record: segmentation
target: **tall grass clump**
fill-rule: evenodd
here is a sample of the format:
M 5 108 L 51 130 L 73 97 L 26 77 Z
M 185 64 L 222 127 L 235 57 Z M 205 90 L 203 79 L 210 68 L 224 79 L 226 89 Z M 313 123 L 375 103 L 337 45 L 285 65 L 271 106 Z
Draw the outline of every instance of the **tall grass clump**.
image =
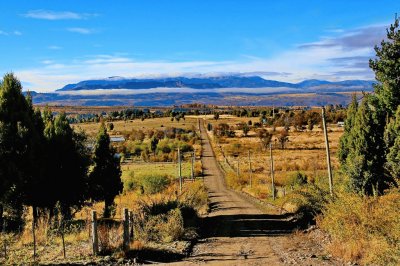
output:
M 197 231 L 200 225 L 199 215 L 207 211 L 208 207 L 208 197 L 204 185 L 201 181 L 197 181 L 185 186 L 182 194 L 178 196 L 175 194 L 168 194 L 172 191 L 165 190 L 162 194 L 149 195 L 147 199 L 143 199 L 138 202 L 139 207 L 135 219 L 135 235 L 141 240 L 146 242 L 151 241 L 167 243 L 173 241 L 185 239 L 192 239 L 197 237 Z
M 318 225 L 331 236 L 332 241 L 328 248 L 333 255 L 340 257 L 347 261 L 351 261 L 365 265 L 400 265 L 400 194 L 399 190 L 393 190 L 388 193 L 380 197 L 362 196 L 351 193 L 343 193 L 338 196 L 336 200 L 328 203 L 323 211 L 323 215 L 318 218 Z

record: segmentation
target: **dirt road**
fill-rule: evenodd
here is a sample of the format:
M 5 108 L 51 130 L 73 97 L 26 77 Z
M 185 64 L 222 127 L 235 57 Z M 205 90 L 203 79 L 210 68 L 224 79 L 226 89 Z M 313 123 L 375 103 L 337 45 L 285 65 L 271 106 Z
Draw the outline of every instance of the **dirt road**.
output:
M 210 264 L 215 265 L 283 265 L 287 264 L 306 265 L 332 265 L 332 262 L 321 261 L 315 253 L 322 250 L 315 250 L 315 247 L 303 242 L 299 237 L 293 237 L 292 232 L 296 225 L 290 221 L 290 215 L 279 215 L 275 209 L 265 214 L 242 196 L 225 187 L 224 178 L 214 155 L 204 126 L 201 123 L 201 135 L 203 143 L 202 161 L 205 175 L 205 183 L 209 191 L 211 211 L 205 219 L 203 233 L 204 238 L 194 247 L 192 255 L 184 261 L 177 264 L 182 265 Z

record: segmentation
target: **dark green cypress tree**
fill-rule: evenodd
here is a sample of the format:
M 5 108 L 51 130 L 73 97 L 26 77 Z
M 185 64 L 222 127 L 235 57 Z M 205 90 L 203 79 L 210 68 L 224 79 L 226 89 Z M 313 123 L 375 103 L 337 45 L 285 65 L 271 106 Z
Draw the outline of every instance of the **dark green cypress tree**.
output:
M 388 174 L 395 180 L 400 181 L 400 105 L 396 112 L 395 117 L 390 120 L 386 127 L 385 134 L 385 142 L 387 150 L 386 160 L 385 168 Z
M 351 131 L 354 125 L 355 115 L 356 117 L 358 106 L 358 104 L 356 95 L 354 94 L 352 98 L 352 102 L 349 105 L 347 109 L 347 117 L 344 128 L 344 132 L 339 141 L 339 148 L 338 152 L 339 160 L 341 164 L 345 163 L 346 160 L 348 156 L 350 146 L 350 137 Z
M 380 109 L 378 100 L 373 95 L 365 95 L 352 121 L 352 126 L 346 137 L 346 149 L 347 155 L 342 165 L 344 171 L 349 178 L 349 186 L 354 192 L 370 195 L 376 192 L 382 193 L 387 186 L 387 179 L 383 173 L 385 160 L 385 146 L 383 138 L 384 116 Z
M 93 200 L 98 201 L 104 200 L 105 204 L 103 217 L 110 217 L 112 212 L 112 208 L 114 204 L 114 198 L 122 192 L 123 186 L 121 179 L 120 159 L 116 157 L 116 153 L 114 149 L 111 145 L 108 133 L 104 123 L 102 123 L 98 133 L 95 148 L 93 161 L 94 165 L 93 171 L 90 174 L 90 193 Z
M 375 86 L 375 93 L 386 109 L 389 117 L 392 117 L 395 113 L 400 102 L 400 45 L 399 19 L 396 18 L 394 23 L 387 30 L 387 39 L 382 41 L 380 46 L 375 46 L 376 55 L 376 59 L 370 61 L 370 67 L 375 73 L 375 77 L 378 82 Z
M 48 157 L 46 159 L 47 162 L 46 173 L 48 184 L 48 192 L 46 195 L 47 200 L 46 204 L 49 205 L 50 209 L 54 208 L 56 202 L 59 202 L 63 218 L 68 219 L 72 218 L 71 211 L 79 209 L 87 198 L 88 176 L 88 167 L 90 162 L 88 150 L 85 145 L 86 138 L 84 134 L 74 132 L 67 119 L 65 113 L 62 113 L 53 119 L 50 113 L 45 112 L 44 116 L 47 117 L 45 132 Z
M 31 118 L 29 114 L 29 106 L 22 92 L 22 87 L 20 81 L 11 73 L 5 75 L 0 87 L 0 206 L 0 225 L 2 225 L 3 219 L 3 204 L 9 207 L 8 213 L 12 213 L 16 222 L 22 222 L 22 195 L 21 186 L 29 170 L 28 164 L 29 154 L 29 138 L 33 128 Z

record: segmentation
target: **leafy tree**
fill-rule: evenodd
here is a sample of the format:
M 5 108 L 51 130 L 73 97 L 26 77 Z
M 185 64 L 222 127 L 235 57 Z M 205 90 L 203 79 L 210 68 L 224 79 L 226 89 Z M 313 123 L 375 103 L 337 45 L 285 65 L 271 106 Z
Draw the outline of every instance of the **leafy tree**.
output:
M 264 149 L 267 149 L 269 144 L 270 144 L 272 138 L 272 134 L 269 133 L 267 129 L 262 128 L 262 129 L 257 130 L 257 136 L 260 140 L 261 144 Z
M 220 113 L 216 112 L 214 114 L 214 119 L 217 120 L 218 120 L 220 115 L 218 114 Z
M 285 149 L 286 145 L 286 144 L 289 140 L 288 135 L 288 131 L 284 129 L 285 130 L 282 130 L 279 134 L 277 138 L 281 146 L 281 149 Z
M 150 148 L 154 155 L 155 155 L 157 147 L 159 140 L 158 138 L 154 137 L 152 137 L 150 143 Z
M 242 130 L 245 137 L 246 136 L 247 138 L 248 133 L 250 130 L 249 126 L 245 123 L 244 122 Z
M 120 160 L 116 156 L 116 152 L 110 143 L 110 139 L 104 124 L 102 124 L 99 130 L 95 147 L 93 162 L 94 162 L 94 166 L 93 170 L 90 174 L 90 191 L 92 199 L 96 201 L 104 200 L 105 202 L 104 212 L 103 217 L 110 217 L 115 196 L 121 193 L 123 188 L 123 184 L 121 180 Z
M 108 127 L 111 132 L 114 128 L 114 124 L 112 123 L 108 123 Z

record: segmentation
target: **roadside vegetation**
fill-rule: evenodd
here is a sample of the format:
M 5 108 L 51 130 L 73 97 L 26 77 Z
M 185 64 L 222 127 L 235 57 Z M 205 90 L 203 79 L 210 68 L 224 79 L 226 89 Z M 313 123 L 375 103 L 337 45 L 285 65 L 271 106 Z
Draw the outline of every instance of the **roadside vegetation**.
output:
M 400 261 L 400 202 L 399 183 L 400 175 L 399 166 L 400 120 L 399 45 L 400 41 L 399 20 L 394 23 L 388 30 L 386 40 L 376 47 L 376 59 L 370 61 L 370 67 L 375 72 L 377 83 L 373 94 L 354 95 L 352 101 L 345 111 L 339 106 L 327 106 L 328 133 L 330 142 L 334 177 L 334 194 L 330 195 L 329 191 L 324 141 L 319 110 L 280 110 L 268 109 L 261 111 L 245 109 L 235 112 L 234 116 L 221 114 L 208 117 L 206 124 L 222 169 L 226 172 L 226 182 L 229 187 L 265 201 L 280 206 L 287 211 L 298 213 L 307 223 L 315 224 L 328 235 L 329 239 L 326 249 L 333 255 L 341 258 L 346 262 L 358 263 L 364 265 L 398 265 Z M 270 144 L 274 158 L 275 194 L 272 190 Z M 277 199 L 273 200 L 271 195 L 276 195 Z
M 90 228 L 91 224 L 90 212 L 96 209 L 98 216 L 99 254 L 117 259 L 128 257 L 145 259 L 150 249 L 163 255 L 183 257 L 191 242 L 198 237 L 199 216 L 207 211 L 207 194 L 202 181 L 197 180 L 202 174 L 202 166 L 200 161 L 201 145 L 196 131 L 197 119 L 186 120 L 183 113 L 166 112 L 169 117 L 158 117 L 143 111 L 136 113 L 129 109 L 113 113 L 109 116 L 96 116 L 88 122 L 79 123 L 64 112 L 54 113 L 49 107 L 34 109 L 30 98 L 23 95 L 20 81 L 12 74 L 6 74 L 0 84 L 0 228 L 1 264 L 49 263 L 101 261 L 103 257 L 92 257 Z M 128 250 L 122 250 L 122 211 L 126 207 L 134 212 L 132 241 Z M 182 167 L 182 177 L 191 181 L 184 181 L 182 192 L 178 190 L 178 148 L 181 155 Z M 172 242 L 181 243 L 176 246 L 170 246 Z

